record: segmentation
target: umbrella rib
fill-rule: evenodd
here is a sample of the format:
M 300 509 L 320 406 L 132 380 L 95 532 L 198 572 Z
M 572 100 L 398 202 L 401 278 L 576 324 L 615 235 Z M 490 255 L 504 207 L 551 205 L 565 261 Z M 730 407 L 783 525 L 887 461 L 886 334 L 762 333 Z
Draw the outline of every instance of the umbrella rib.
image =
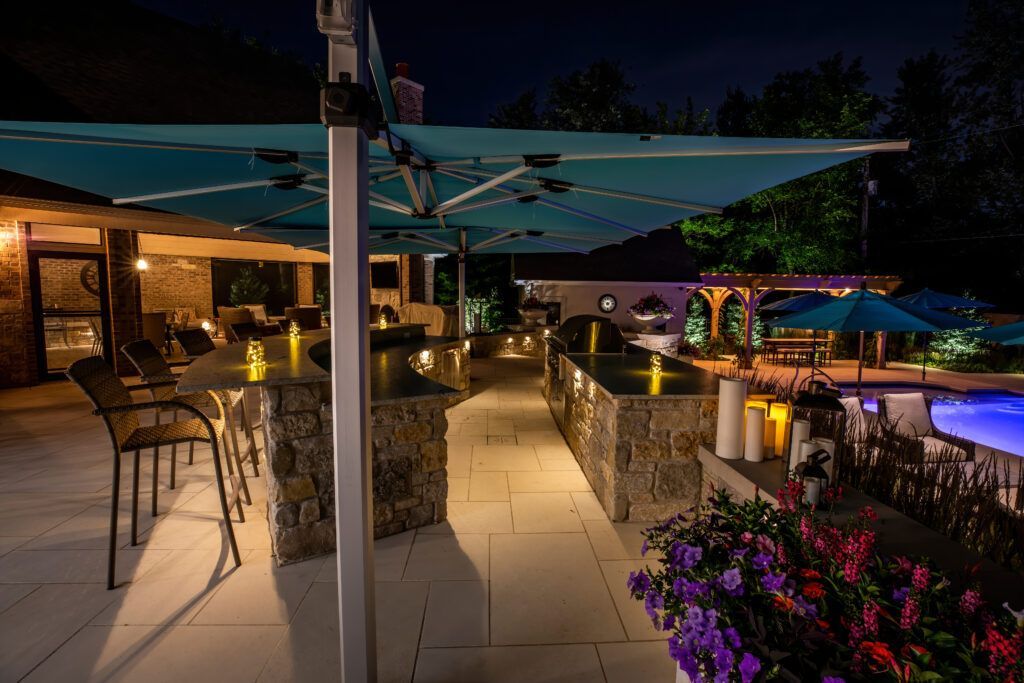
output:
M 436 205 L 438 202 L 438 196 L 433 183 L 432 174 L 429 172 L 423 172 L 421 176 L 425 178 L 426 185 L 430 196 L 432 204 Z M 443 229 L 447 228 L 444 216 L 438 216 L 439 225 Z
M 508 194 L 503 196 L 460 205 L 448 209 L 443 212 L 435 215 L 444 216 L 481 209 L 517 201 L 523 198 L 531 197 L 546 193 L 549 191 L 542 188 L 534 191 Z
M 112 204 L 117 205 L 192 196 L 260 187 L 272 186 L 281 181 L 270 179 L 240 182 L 219 185 L 168 191 L 128 197 L 112 198 Z
M 446 251 L 453 252 L 457 251 L 457 248 L 440 240 L 416 231 L 411 231 L 403 234 L 406 236 L 412 235 L 418 237 L 421 242 L 427 243 L 438 246 Z
M 504 241 L 510 241 L 525 236 L 519 230 L 508 230 L 501 233 L 468 248 L 467 251 L 472 252 L 478 251 L 497 243 Z
M 328 197 L 324 196 L 319 196 L 315 198 L 283 210 L 274 213 L 243 225 L 234 228 L 237 232 L 254 227 L 287 215 L 293 214 L 320 204 L 327 202 Z
M 473 187 L 459 195 L 448 200 L 434 207 L 431 211 L 431 215 L 435 215 L 441 213 L 454 206 L 460 204 L 509 180 L 514 179 L 523 174 L 529 171 L 533 167 L 522 164 L 517 167 L 503 173 L 497 174 L 488 180 Z
M 521 238 L 524 240 L 560 250 L 574 252 L 580 254 L 588 254 L 589 251 L 569 246 L 570 245 L 563 245 L 547 240 L 537 238 L 531 236 L 525 235 Z
M 426 211 L 422 196 L 413 177 L 411 167 L 407 164 L 402 164 L 398 169 L 404 181 L 414 207 L 417 214 L 424 214 Z
M 386 196 L 370 190 L 367 195 L 378 202 L 389 205 L 390 207 L 408 215 L 414 215 L 413 207 L 410 207 Z
M 410 215 L 408 211 L 394 206 L 390 204 L 375 200 L 376 199 L 369 199 L 368 204 L 373 207 L 401 214 L 406 216 Z
M 723 210 L 721 207 L 686 201 L 676 200 L 648 195 L 575 184 L 570 184 L 570 190 L 591 194 L 635 201 L 709 213 L 721 214 Z M 512 178 L 512 182 L 526 183 L 534 185 L 541 185 L 545 182 L 551 182 L 556 183 L 560 181 L 554 179 L 538 178 Z M 476 173 L 489 177 L 496 175 L 496 173 L 485 169 L 469 168 L 464 171 L 471 174 Z
M 633 235 L 646 236 L 647 232 L 592 213 L 554 201 L 548 198 L 539 198 L 537 203 L 578 217 L 625 231 Z M 470 183 L 476 183 L 480 180 L 462 175 L 462 171 L 452 171 L 448 169 L 437 168 L 437 172 L 450 177 Z M 493 189 L 508 193 L 513 193 L 517 191 L 500 184 Z

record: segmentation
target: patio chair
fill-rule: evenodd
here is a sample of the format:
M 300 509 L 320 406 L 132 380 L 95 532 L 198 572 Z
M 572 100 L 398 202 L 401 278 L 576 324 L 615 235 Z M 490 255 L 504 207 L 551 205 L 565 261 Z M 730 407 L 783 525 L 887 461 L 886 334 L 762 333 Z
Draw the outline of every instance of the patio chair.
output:
M 237 308 L 218 306 L 218 313 L 225 337 L 229 343 L 237 343 L 251 336 L 272 336 L 281 333 L 281 327 L 277 323 L 259 324 L 255 321 L 252 311 L 247 308 Z
M 231 494 L 226 497 L 218 444 L 224 429 L 223 411 L 217 398 L 212 397 L 218 412 L 217 417 L 208 417 L 195 407 L 184 403 L 164 400 L 134 403 L 130 391 L 138 389 L 154 390 L 158 383 L 128 388 L 101 356 L 92 356 L 73 362 L 66 371 L 66 376 L 84 392 L 94 407 L 94 414 L 103 417 L 114 451 L 107 581 L 108 590 L 115 588 L 115 574 L 122 453 L 133 452 L 131 519 L 131 546 L 139 544 L 137 531 L 140 454 L 142 450 L 172 444 L 201 442 L 210 444 L 221 511 L 225 525 L 225 531 L 235 564 L 240 567 L 241 562 L 229 510 L 236 508 L 239 522 L 244 522 L 238 477 L 230 474 Z M 190 419 L 149 426 L 140 426 L 138 411 L 179 410 L 193 415 Z
M 893 427 L 895 437 L 914 443 L 921 459 L 925 462 L 941 462 L 974 461 L 976 446 L 974 442 L 964 438 L 938 430 L 931 418 L 930 412 L 932 399 L 919 392 L 914 393 L 886 394 L 878 396 L 879 418 Z
M 175 339 L 182 348 L 184 356 L 188 360 L 193 360 L 211 351 L 216 350 L 216 346 L 208 333 L 203 328 L 191 328 L 193 329 L 178 330 L 173 333 Z
M 321 329 L 321 324 L 322 314 L 320 306 L 315 306 L 311 307 L 286 307 L 284 310 L 285 319 L 289 321 L 294 320 L 298 321 L 300 326 L 304 330 L 314 330 Z

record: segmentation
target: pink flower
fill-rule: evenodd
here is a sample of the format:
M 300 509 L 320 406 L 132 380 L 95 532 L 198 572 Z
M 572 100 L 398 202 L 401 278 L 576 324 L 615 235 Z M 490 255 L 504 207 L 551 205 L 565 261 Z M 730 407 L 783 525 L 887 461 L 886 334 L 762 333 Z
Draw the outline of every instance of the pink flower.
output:
M 749 545 L 752 541 L 754 537 L 752 533 L 748 531 L 746 531 L 740 534 L 740 539 L 743 544 Z
M 877 635 L 878 629 L 878 610 L 877 606 L 874 602 L 870 601 L 865 603 L 862 612 L 862 616 L 864 625 L 864 629 L 867 635 L 872 636 Z
M 905 602 L 902 609 L 900 619 L 900 627 L 906 630 L 913 628 L 917 623 L 920 617 L 920 609 L 918 601 L 914 596 Z
M 959 604 L 961 612 L 967 617 L 971 617 L 982 607 L 983 603 L 981 595 L 977 590 L 969 589 L 963 593 Z
M 912 575 L 912 586 L 916 592 L 922 592 L 927 589 L 930 579 L 931 573 L 926 566 L 918 564 L 914 567 Z
M 755 539 L 755 547 L 762 553 L 769 555 L 774 555 L 776 548 L 775 543 L 770 538 L 760 533 Z

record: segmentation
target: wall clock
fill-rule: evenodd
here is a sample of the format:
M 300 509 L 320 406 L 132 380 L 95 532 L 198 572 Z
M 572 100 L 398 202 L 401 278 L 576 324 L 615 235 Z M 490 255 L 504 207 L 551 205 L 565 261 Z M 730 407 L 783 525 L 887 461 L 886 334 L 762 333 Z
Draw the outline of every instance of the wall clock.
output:
M 605 313 L 611 313 L 617 308 L 617 300 L 615 296 L 611 294 L 602 294 L 598 300 L 598 306 L 601 311 Z

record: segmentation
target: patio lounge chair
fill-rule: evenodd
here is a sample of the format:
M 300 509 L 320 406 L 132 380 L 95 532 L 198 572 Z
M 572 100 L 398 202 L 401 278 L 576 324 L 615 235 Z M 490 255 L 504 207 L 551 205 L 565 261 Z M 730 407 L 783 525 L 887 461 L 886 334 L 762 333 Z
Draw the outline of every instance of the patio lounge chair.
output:
M 304 330 L 314 330 L 321 329 L 321 310 L 320 306 L 312 306 L 310 307 L 285 307 L 284 312 L 285 318 L 289 321 L 294 320 L 298 321 L 300 326 Z
M 185 330 L 178 330 L 173 333 L 175 339 L 182 348 L 185 358 L 189 360 L 193 360 L 211 351 L 216 350 L 216 346 L 206 330 L 199 328 L 192 328 Z
M 967 439 L 940 431 L 935 426 L 930 416 L 931 398 L 919 392 L 913 393 L 887 394 L 878 396 L 879 417 L 884 423 L 892 426 L 896 437 L 915 443 L 921 459 L 926 462 L 944 462 L 973 461 L 975 457 L 975 443 Z
M 229 343 L 235 343 L 247 339 L 251 336 L 271 336 L 282 333 L 281 326 L 275 323 L 260 324 L 256 322 L 252 310 L 248 308 L 237 308 L 218 306 L 218 313 L 225 337 Z
M 94 414 L 103 417 L 114 450 L 107 583 L 108 590 L 114 588 L 118 524 L 118 512 L 121 472 L 121 455 L 133 451 L 131 522 L 131 546 L 138 545 L 137 523 L 140 459 L 140 451 L 180 443 L 204 442 L 211 446 L 216 484 L 228 541 L 236 567 L 241 563 L 230 515 L 231 508 L 237 508 L 238 522 L 244 522 L 244 515 L 239 497 L 239 478 L 233 475 L 229 476 L 231 495 L 226 497 L 218 447 L 225 425 L 219 400 L 212 396 L 218 414 L 215 418 L 207 416 L 194 406 L 174 401 L 164 400 L 134 403 L 130 391 L 138 389 L 155 390 L 159 383 L 145 384 L 129 389 L 101 356 L 92 356 L 73 362 L 66 372 L 67 377 L 82 389 L 94 407 Z M 138 412 L 152 410 L 179 410 L 193 415 L 191 419 L 149 426 L 140 426 Z

